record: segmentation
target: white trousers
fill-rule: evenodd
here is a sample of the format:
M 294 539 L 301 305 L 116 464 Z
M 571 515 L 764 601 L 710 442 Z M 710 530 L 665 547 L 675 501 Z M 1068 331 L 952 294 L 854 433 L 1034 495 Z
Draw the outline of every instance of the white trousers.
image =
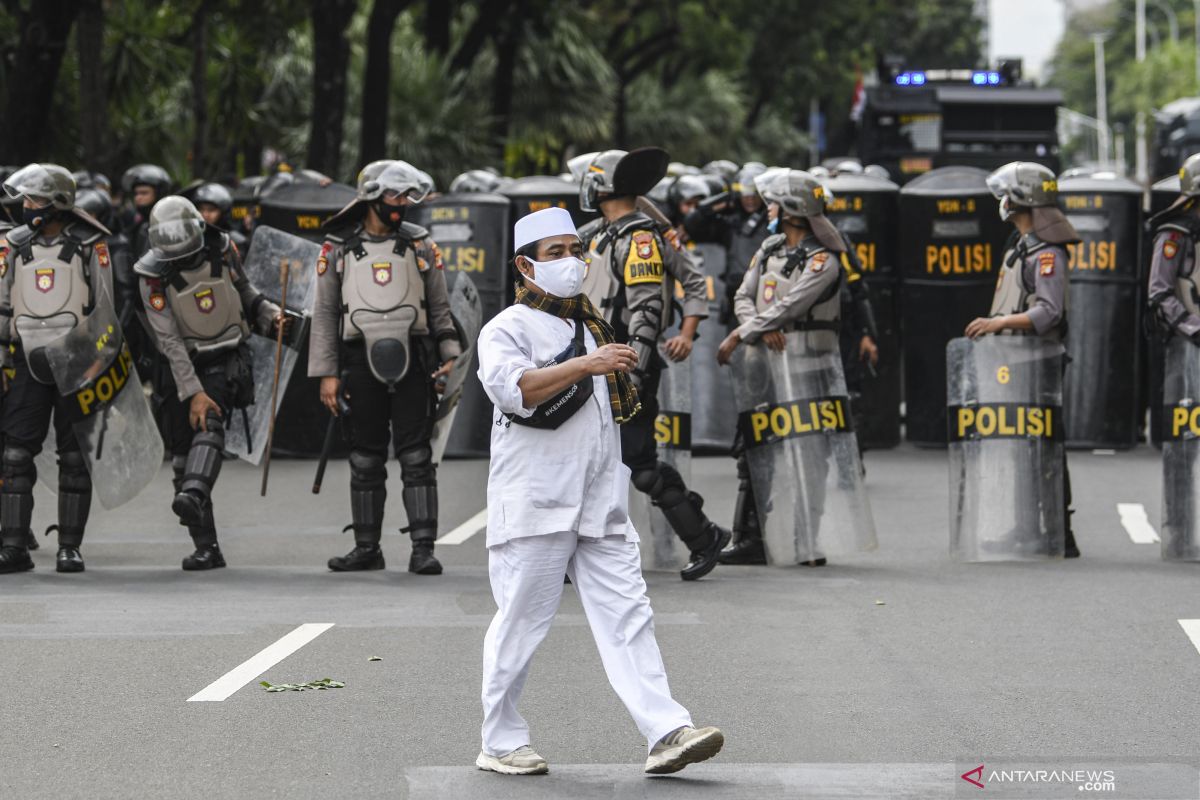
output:
M 563 593 L 563 574 L 569 575 L 578 593 L 610 683 L 630 713 L 650 747 L 671 731 L 692 723 L 688 711 L 670 696 L 666 674 L 654 633 L 653 616 L 642 575 L 638 544 L 617 536 L 601 538 L 578 537 L 573 531 L 514 539 L 489 549 L 489 575 L 498 610 L 488 630 L 484 642 L 482 700 L 483 704 L 482 747 L 487 754 L 501 757 L 530 742 L 528 724 L 516 709 L 534 653 L 548 632 Z

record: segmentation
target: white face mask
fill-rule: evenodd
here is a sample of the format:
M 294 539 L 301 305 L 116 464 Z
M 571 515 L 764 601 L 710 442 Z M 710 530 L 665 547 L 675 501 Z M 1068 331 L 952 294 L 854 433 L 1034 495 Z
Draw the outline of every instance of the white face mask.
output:
M 548 294 L 562 298 L 574 297 L 580 293 L 587 264 L 581 259 L 573 256 L 544 262 L 527 259 L 534 268 L 534 275 L 526 277 Z

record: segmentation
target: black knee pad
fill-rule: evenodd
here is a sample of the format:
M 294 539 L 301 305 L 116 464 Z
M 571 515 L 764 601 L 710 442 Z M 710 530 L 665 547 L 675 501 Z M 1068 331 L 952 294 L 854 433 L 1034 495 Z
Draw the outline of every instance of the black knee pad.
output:
M 216 481 L 222 466 L 225 437 L 224 425 L 220 417 L 210 412 L 206 419 L 207 430 L 198 431 L 194 434 L 186 460 L 184 473 L 181 485 L 181 491 L 194 491 L 208 498 Z
M 356 490 L 367 491 L 382 488 L 386 485 L 387 472 L 385 464 L 385 456 L 369 451 L 356 449 L 351 451 L 349 458 L 349 463 L 351 475 L 351 489 Z
M 2 458 L 3 492 L 7 494 L 20 494 L 31 493 L 37 476 L 34 454 L 30 449 L 14 444 L 9 444 L 4 447 Z
M 680 474 L 673 467 L 658 461 L 654 469 L 640 470 L 632 474 L 632 481 L 637 489 L 647 494 L 655 505 L 666 508 L 676 506 L 688 500 L 688 492 Z
M 82 493 L 90 493 L 92 489 L 92 480 L 85 460 L 81 451 L 72 451 L 59 454 L 59 491 Z
M 402 475 L 402 480 L 405 486 L 428 486 L 436 484 L 436 467 L 432 461 L 432 451 L 430 447 L 424 445 L 419 447 L 406 450 L 399 453 L 397 457 L 401 465 Z

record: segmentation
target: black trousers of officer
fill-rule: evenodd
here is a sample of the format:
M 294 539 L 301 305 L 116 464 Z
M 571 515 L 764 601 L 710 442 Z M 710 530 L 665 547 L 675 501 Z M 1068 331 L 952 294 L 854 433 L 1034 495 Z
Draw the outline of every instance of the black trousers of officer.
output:
M 212 508 L 211 495 L 222 466 L 226 427 L 235 423 L 240 412 L 232 407 L 236 392 L 231 379 L 238 359 L 246 356 L 237 350 L 193 358 L 193 366 L 204 391 L 221 409 L 221 416 L 210 412 L 206 420 L 207 430 L 192 427 L 189 419 L 191 398 L 179 399 L 173 379 L 160 388 L 163 399 L 160 422 L 164 442 L 171 455 L 175 493 L 186 490 L 199 494 L 206 502 L 202 520 L 197 524 L 188 526 L 189 534 L 198 548 L 217 543 L 217 534 Z
M 431 542 L 436 538 L 438 514 L 437 480 L 430 442 L 438 397 L 430 377 L 436 361 L 432 340 L 415 338 L 412 343 L 413 359 L 407 373 L 391 390 L 373 375 L 368 364 L 364 345 L 358 341 L 343 345 L 342 387 L 350 405 L 349 424 L 352 442 L 350 457 L 352 525 L 358 545 L 376 545 L 380 542 L 387 491 L 386 487 L 388 446 L 390 441 L 400 463 L 403 483 L 402 497 L 408 518 L 408 526 L 401 531 L 411 533 L 413 542 Z
M 6 546 L 25 546 L 31 528 L 34 503 L 32 492 L 37 476 L 34 458 L 40 453 L 53 417 L 59 459 L 58 494 L 58 538 L 60 547 L 81 545 L 91 505 L 92 482 L 72 426 L 80 418 L 74 398 L 62 396 L 55 386 L 37 381 L 30 371 L 23 351 L 19 346 L 14 355 L 14 374 L 4 399 L 1 428 L 4 436 L 2 475 L 4 480 L 0 495 L 0 543 Z
M 663 366 L 653 363 L 642 383 L 639 394 L 642 409 L 632 420 L 620 426 L 622 446 L 622 461 L 631 471 L 631 479 L 635 487 L 650 497 L 653 504 L 661 509 L 675 533 L 692 552 L 709 545 L 710 536 L 705 533 L 709 522 L 702 510 L 703 499 L 695 492 L 689 492 L 681 476 L 675 468 L 659 460 L 653 425 L 660 411 L 657 396 Z M 687 368 L 685 363 L 674 368 Z

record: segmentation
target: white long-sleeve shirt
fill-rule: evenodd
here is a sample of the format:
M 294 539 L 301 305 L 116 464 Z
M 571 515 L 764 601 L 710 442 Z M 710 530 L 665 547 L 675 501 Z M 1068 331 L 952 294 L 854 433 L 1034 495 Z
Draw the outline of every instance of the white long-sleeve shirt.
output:
M 624 536 L 627 541 L 638 542 L 638 535 L 628 516 L 629 469 L 622 464 L 619 429 L 612 415 L 605 375 L 593 377 L 593 393 L 584 406 L 554 431 L 511 423 L 506 414 L 529 418 L 535 409 L 525 407 L 518 383 L 526 371 L 541 367 L 567 349 L 574 339 L 575 323 L 523 305 L 514 305 L 501 312 L 482 329 L 478 341 L 480 382 L 494 406 L 487 499 L 488 507 L 487 546 L 492 547 L 517 538 L 570 531 L 586 537 Z M 585 343 L 588 353 L 596 349 L 596 340 L 585 327 Z

